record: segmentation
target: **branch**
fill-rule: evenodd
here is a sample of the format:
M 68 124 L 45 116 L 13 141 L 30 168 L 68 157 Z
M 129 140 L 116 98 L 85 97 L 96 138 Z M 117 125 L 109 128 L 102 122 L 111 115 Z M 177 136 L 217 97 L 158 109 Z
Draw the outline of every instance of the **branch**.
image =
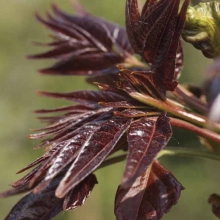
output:
M 136 92 L 130 92 L 129 95 L 139 101 L 148 105 L 156 108 L 160 110 L 165 111 L 175 116 L 184 120 L 192 123 L 197 125 L 201 127 L 206 127 L 207 123 L 207 118 L 206 118 L 203 116 L 193 113 L 188 112 L 179 106 L 169 105 L 166 103 L 159 100 L 153 98 L 149 96 Z
M 204 103 L 195 96 L 189 91 L 179 84 L 176 88 L 173 93 L 175 96 L 186 104 L 193 109 L 203 114 L 208 112 L 208 110 L 206 104 Z
M 170 124 L 175 127 L 181 128 L 186 130 L 191 131 L 202 137 L 209 139 L 218 143 L 220 143 L 220 135 L 214 132 L 207 129 L 196 126 L 192 124 L 179 119 L 174 118 L 170 117 Z

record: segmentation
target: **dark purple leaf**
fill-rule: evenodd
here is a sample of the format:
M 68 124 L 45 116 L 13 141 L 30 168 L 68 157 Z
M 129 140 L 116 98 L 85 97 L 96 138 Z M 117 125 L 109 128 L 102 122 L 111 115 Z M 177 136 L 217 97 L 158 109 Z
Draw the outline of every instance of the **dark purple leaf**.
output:
M 123 63 L 129 57 L 133 54 L 133 51 L 128 40 L 125 29 L 112 23 L 99 18 L 97 18 L 87 13 L 81 13 L 78 15 L 72 16 L 62 12 L 55 4 L 53 8 L 54 15 L 48 14 L 47 20 L 42 19 L 38 14 L 37 19 L 47 27 L 53 31 L 55 35 L 54 37 L 55 41 L 46 45 L 54 48 L 45 53 L 29 56 L 29 58 L 55 58 L 59 61 L 52 67 L 40 70 L 41 73 L 52 74 L 61 74 L 66 75 L 73 74 L 77 75 L 81 74 L 85 75 L 98 74 L 114 66 L 119 63 Z
M 71 190 L 65 197 L 63 206 L 63 210 L 71 210 L 83 205 L 90 194 L 95 185 L 96 184 L 98 183 L 95 175 L 93 174 L 91 174 L 86 178 L 78 185 Z
M 167 52 L 166 51 L 165 46 L 165 42 L 167 47 L 170 43 L 165 41 L 169 41 L 167 40 L 172 41 L 172 35 L 170 36 L 171 38 L 167 38 L 166 34 L 171 34 L 174 32 L 172 31 L 173 27 L 171 26 L 176 24 L 173 21 L 178 11 L 179 0 L 175 1 L 165 0 L 161 1 L 158 1 L 154 7 L 153 5 L 150 13 L 146 18 L 142 18 L 144 22 L 140 25 L 140 33 L 141 41 L 143 42 L 143 46 L 142 50 L 144 55 L 144 59 L 149 63 L 153 64 L 158 62 L 158 54 L 161 59 L 162 59 L 161 54 L 162 56 L 161 51 Z M 153 24 L 152 26 L 150 25 Z
M 129 39 L 136 53 L 140 54 L 143 59 L 149 64 L 154 75 L 153 79 L 154 83 L 163 95 L 165 95 L 166 90 L 174 90 L 177 85 L 176 79 L 179 72 L 180 60 L 178 55 L 181 49 L 179 45 L 180 38 L 184 25 L 187 7 L 188 7 L 190 0 L 185 0 L 185 1 L 179 14 L 178 15 L 180 0 L 173 1 L 169 0 L 158 1 L 150 0 L 146 1 L 140 17 L 138 11 L 137 0 L 127 0 L 126 11 L 126 21 Z
M 67 115 L 64 116 L 58 120 L 57 120 L 52 124 L 51 124 L 44 128 L 39 130 L 40 131 L 42 132 L 38 133 L 29 135 L 29 138 L 34 139 L 44 138 L 56 134 L 54 135 L 58 135 L 62 134 L 63 136 L 69 132 L 70 131 L 74 131 L 76 128 L 76 126 L 80 127 L 79 125 L 83 124 L 81 123 L 86 123 L 95 119 L 96 118 L 97 118 L 104 113 L 112 109 L 110 108 L 102 108 L 97 110 L 92 111 L 88 111 L 84 113 L 79 114 Z M 48 144 L 52 144 L 50 141 Z
M 210 195 L 210 196 L 208 200 L 208 203 L 212 205 L 212 211 L 218 219 L 219 217 L 220 219 L 220 196 L 217 194 L 214 194 Z
M 149 1 L 146 2 L 144 7 L 143 8 L 142 14 L 141 18 L 138 12 L 138 5 L 137 0 L 127 0 L 126 11 L 126 21 L 129 39 L 131 42 L 135 41 L 136 45 L 131 44 L 136 48 L 135 52 L 141 55 L 148 61 L 146 62 L 153 63 L 149 55 L 148 57 L 147 53 L 156 52 L 156 50 L 143 51 L 145 44 L 145 42 L 149 42 L 151 41 L 147 41 L 147 37 L 153 37 L 153 34 L 148 34 L 151 28 L 155 28 L 158 21 L 157 20 L 161 20 L 162 16 L 161 15 L 164 9 L 168 4 L 168 0 L 162 1 L 157 1 L 152 7 L 152 4 L 148 4 Z M 159 31 L 163 31 L 162 27 L 158 28 Z M 152 42 L 156 42 L 156 38 L 154 38 Z M 162 37 L 160 36 L 159 35 L 155 37 Z M 165 23 L 168 20 L 164 20 Z M 146 54 L 143 56 L 143 52 Z M 157 15 L 160 14 L 160 16 Z
M 71 75 L 69 74 L 78 75 L 90 75 L 99 73 L 100 70 L 105 69 L 111 66 L 113 66 L 123 61 L 123 59 L 117 55 L 113 53 L 109 52 L 110 53 L 104 53 L 88 54 L 80 56 L 72 57 L 71 59 L 67 60 L 63 60 L 53 66 L 52 67 L 40 70 L 41 73 L 48 74 L 54 74 Z
M 46 174 L 44 179 L 41 182 L 34 190 L 36 193 L 41 191 L 50 183 L 52 179 L 64 169 L 68 164 L 73 163 L 83 145 L 88 141 L 93 133 L 98 127 L 99 129 L 99 124 L 97 123 L 92 123 L 82 126 L 78 131 L 77 130 L 70 140 L 65 142 L 62 147 L 56 154 L 51 156 L 49 160 L 44 164 L 42 166 L 31 180 L 31 184 L 33 184 L 45 171 L 46 169 Z
M 74 106 L 67 106 L 54 109 L 45 109 L 35 110 L 34 113 L 42 114 L 47 113 L 61 112 L 70 111 L 73 113 L 75 112 L 76 113 L 83 113 L 91 109 L 90 107 L 81 105 L 76 105 Z
M 143 109 L 145 110 L 143 111 L 136 109 L 126 109 L 122 111 L 114 111 L 114 115 L 122 117 L 134 118 L 138 117 L 136 118 L 142 117 L 156 115 L 159 113 L 157 112 L 155 112 L 150 109 L 146 108 L 147 109 Z
M 26 193 L 26 192 L 30 191 L 30 189 L 28 185 L 28 184 L 12 189 L 8 190 L 4 192 L 1 192 L 0 194 L 0 198 L 8 197 L 10 196 L 17 195 L 22 193 Z
M 112 85 L 113 82 L 118 79 L 118 77 L 119 69 L 116 67 L 110 67 L 110 68 L 103 70 L 101 70 L 99 74 L 93 75 L 87 77 L 86 81 L 92 84 L 94 84 L 94 82 L 105 83 L 103 84 L 108 84 Z
M 132 185 L 136 178 L 142 174 L 151 164 L 157 155 L 167 144 L 169 140 L 172 135 L 172 130 L 169 122 L 169 118 L 163 113 L 156 119 L 153 119 L 145 117 L 135 121 L 132 123 L 129 129 L 127 138 L 128 142 L 128 156 L 122 183 L 121 187 L 128 187 Z
M 83 90 L 85 91 L 79 91 L 67 93 L 61 93 L 43 92 L 39 92 L 39 94 L 44 96 L 56 98 L 61 98 L 76 102 L 89 106 L 92 105 L 96 105 L 100 102 L 107 102 L 122 101 L 126 99 L 124 96 L 112 92 L 102 91 L 89 91 Z
M 139 53 L 140 49 L 140 44 L 137 39 L 138 37 L 138 31 L 140 19 L 140 17 L 137 0 L 127 0 L 126 3 L 126 28 L 128 36 L 130 42 L 132 47 L 136 53 Z
M 4 219 L 7 220 L 13 220 L 17 219 L 22 220 L 49 220 L 53 218 L 55 216 L 62 211 L 62 207 L 63 199 L 56 198 L 54 194 L 56 188 L 60 180 L 60 178 L 58 178 L 49 185 L 42 193 L 36 194 L 31 193 L 27 195 L 18 202 L 11 211 L 9 215 Z
M 16 188 L 23 186 L 29 183 L 40 168 L 42 166 L 40 165 L 39 165 L 30 172 L 23 177 L 12 184 L 13 187 Z M 43 173 L 42 176 L 44 175 Z
M 46 116 L 36 117 L 49 125 L 46 127 L 53 127 L 53 125 L 57 126 L 63 123 L 59 123 L 57 122 L 62 122 L 61 118 L 62 119 L 67 116 L 71 116 L 78 115 L 76 114 L 82 115 L 94 110 L 97 110 L 97 105 L 92 105 L 86 106 L 80 105 L 76 105 L 74 106 L 70 106 L 52 109 L 42 109 L 34 111 L 34 113 L 43 114 L 57 113 L 64 112 L 64 113 L 60 115 Z M 38 131 L 47 130 L 47 128 L 45 129 L 34 129 L 34 131 Z
M 62 130 L 63 131 L 58 131 L 54 137 L 44 140 L 40 146 L 48 146 L 48 147 L 57 143 L 58 143 L 71 139 L 74 135 L 78 133 L 78 132 L 81 128 L 81 126 L 90 126 L 90 122 L 92 122 L 96 123 L 96 119 L 98 118 L 107 117 L 105 118 L 111 117 L 111 112 L 112 108 L 103 108 L 99 109 L 87 118 L 84 118 L 86 119 L 80 122 L 82 123 L 78 124 L 75 124 L 74 126 L 74 121 L 72 122 L 72 120 L 68 121 L 68 120 L 65 122 L 64 127 L 67 126 L 67 128 Z M 70 125 L 73 123 L 74 127 Z M 61 120 L 62 122 L 62 119 Z
M 67 14 L 63 12 L 56 6 L 53 7 L 55 13 L 62 22 L 68 21 L 75 24 L 84 29 L 100 42 L 102 42 L 105 46 L 107 49 L 111 50 L 114 44 L 115 44 L 120 47 L 125 51 L 133 55 L 133 51 L 130 45 L 126 34 L 126 30 L 123 28 L 113 23 L 97 17 L 91 15 L 91 14 L 83 12 L 84 13 L 79 13 L 79 16 L 72 16 Z
M 38 164 L 41 164 L 25 176 L 13 184 L 13 187 L 19 187 L 31 182 L 31 185 L 45 177 L 47 180 L 43 182 L 36 190 L 41 190 L 48 185 L 49 182 L 64 168 L 71 162 L 73 162 L 77 156 L 78 152 L 84 143 L 97 126 L 99 126 L 99 122 L 93 121 L 95 122 L 86 123 L 84 120 L 85 124 L 79 126 L 73 127 L 63 131 L 52 138 L 46 140 L 42 142 L 41 147 L 47 145 L 47 148 L 50 149 L 46 154 L 29 165 L 20 171 L 19 173 L 24 171 Z M 109 110 L 102 108 L 104 109 L 97 110 L 97 112 L 104 113 L 106 120 L 110 115 L 105 115 Z M 96 116 L 99 117 L 99 114 Z
M 50 220 L 62 211 L 71 210 L 83 205 L 97 182 L 95 175 L 91 174 L 86 178 L 78 185 L 67 194 L 65 198 L 61 199 L 55 197 L 55 191 L 61 179 L 62 179 L 63 173 L 62 173 L 51 182 L 41 193 L 35 194 L 31 192 L 19 201 L 13 208 L 5 219 L 6 220 L 28 220 L 26 219 L 33 220 Z M 30 190 L 26 184 L 24 186 L 4 193 L 0 195 L 1 196 L 8 196 L 16 194 Z
M 51 150 L 47 151 L 44 155 L 37 159 L 33 162 L 29 164 L 29 165 L 22 169 L 17 172 L 17 174 L 21 173 L 41 163 L 49 158 L 59 149 L 60 145 L 55 145 L 57 146 L 54 146 Z
M 165 69 L 165 75 L 164 73 L 165 79 L 166 89 L 172 91 L 174 90 L 178 83 L 176 82 L 177 76 L 176 67 L 178 67 L 178 53 L 182 52 L 181 51 L 180 44 L 181 44 L 180 39 L 181 34 L 184 27 L 186 16 L 187 9 L 189 5 L 190 1 L 191 0 L 185 0 L 183 4 L 180 12 L 176 21 L 175 29 L 175 33 L 174 31 L 172 42 L 167 53 L 166 57 L 163 61 L 163 63 L 159 69 L 159 70 L 164 69 Z M 179 46 L 179 51 L 178 49 Z
M 148 16 L 151 12 L 152 7 L 156 2 L 157 4 L 157 0 L 149 0 L 145 1 L 145 3 L 142 9 L 141 18 L 147 18 Z
M 121 76 L 131 83 L 132 86 L 136 88 L 136 90 L 143 94 L 146 94 L 152 97 L 159 99 L 164 100 L 164 96 L 162 92 L 161 93 L 161 88 L 159 88 L 159 85 L 161 85 L 161 80 L 156 78 L 157 77 L 153 72 L 147 71 L 136 71 L 132 72 L 125 69 L 122 69 L 121 72 Z
M 144 106 L 138 105 L 138 106 L 136 105 L 140 103 L 135 103 L 133 100 L 129 102 L 130 101 L 111 102 L 100 102 L 99 104 L 107 107 L 122 108 L 128 108 L 126 109 L 135 108 L 140 108 Z
M 115 146 L 127 129 L 131 121 L 127 119 L 114 117 L 100 124 L 100 128 L 95 131 L 94 132 L 82 147 L 81 151 L 80 151 L 78 156 L 70 168 L 61 182 L 56 192 L 57 197 L 63 197 L 70 189 L 76 185 L 97 168 L 105 159 L 114 148 Z
M 171 208 L 171 207 L 177 203 L 183 188 L 182 186 L 171 173 L 158 162 L 154 161 L 143 174 L 138 177 L 130 188 L 125 189 L 121 186 L 119 186 L 116 196 L 115 203 L 115 213 L 118 220 L 161 220 L 164 214 L 168 212 Z
M 108 91 L 113 92 L 117 94 L 121 94 L 121 95 L 126 97 L 126 101 L 127 99 L 129 100 L 131 99 L 128 94 L 126 90 L 125 92 L 121 87 L 121 83 L 123 84 L 125 84 L 121 82 L 118 76 L 117 79 L 117 80 L 113 82 L 113 84 L 111 85 L 97 82 L 93 84 L 97 85 L 98 88 L 103 91 Z
M 120 80 L 119 79 L 118 75 L 119 71 L 119 66 L 117 67 L 112 67 L 108 69 L 103 70 L 105 71 L 100 71 L 100 74 L 89 76 L 86 80 L 87 82 L 92 83 L 96 82 L 110 85 L 114 85 L 114 81 Z M 135 67 L 130 67 L 129 70 L 134 71 L 145 71 L 148 69 L 143 67 L 133 66 Z
M 91 114 L 87 112 L 87 113 L 80 114 L 77 116 L 78 115 L 68 116 L 70 117 L 66 116 L 65 118 L 58 120 L 54 123 L 40 130 L 41 132 L 29 135 L 29 138 L 32 139 L 39 139 L 43 138 L 56 134 L 62 133 L 64 134 L 70 130 L 75 130 L 75 127 L 79 124 L 80 124 L 86 120 L 91 117 L 93 118 L 94 115 L 98 115 L 97 114 L 96 112 Z

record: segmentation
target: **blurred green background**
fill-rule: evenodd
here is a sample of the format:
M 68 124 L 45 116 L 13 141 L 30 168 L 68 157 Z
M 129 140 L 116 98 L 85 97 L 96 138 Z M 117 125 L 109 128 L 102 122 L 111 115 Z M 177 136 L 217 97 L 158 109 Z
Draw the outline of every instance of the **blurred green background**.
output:
M 15 175 L 16 171 L 20 169 L 42 154 L 43 150 L 35 151 L 31 149 L 39 142 L 26 139 L 27 135 L 31 132 L 30 129 L 39 128 L 40 124 L 31 112 L 36 109 L 43 108 L 51 108 L 64 105 L 69 103 L 62 101 L 39 97 L 34 93 L 38 90 L 57 91 L 70 91 L 84 88 L 87 89 L 92 87 L 83 83 L 83 78 L 75 77 L 57 77 L 43 76 L 37 73 L 37 69 L 50 65 L 50 61 L 37 61 L 27 60 L 24 56 L 42 51 L 42 48 L 37 48 L 31 45 L 32 41 L 46 42 L 48 40 L 47 36 L 49 32 L 35 20 L 34 14 L 36 11 L 43 14 L 50 9 L 50 4 L 56 2 L 63 9 L 69 12 L 73 12 L 71 4 L 71 0 L 54 1 L 44 0 L 8 0 L 0 2 L 0 147 L 0 191 L 8 189 L 13 182 L 23 175 Z M 166 220 L 212 220 L 216 219 L 211 212 L 211 208 L 207 203 L 208 196 L 213 192 L 220 193 L 220 186 L 219 163 L 213 161 L 178 157 L 175 158 L 167 157 L 161 159 L 164 165 L 173 172 L 186 189 L 182 193 L 179 203 L 163 218 Z M 111 220 L 115 219 L 113 212 L 114 198 L 115 192 L 121 179 L 124 164 L 122 163 L 97 172 L 99 183 L 95 188 L 90 197 L 84 206 L 72 211 L 61 214 L 54 219 L 59 220 L 68 220 L 72 219 L 77 220 Z M 185 67 L 180 82 L 194 83 L 200 85 L 205 71 L 211 61 L 203 57 L 201 53 L 190 46 L 186 44 L 185 59 Z M 81 0 L 82 3 L 94 14 L 124 25 L 124 8 L 125 0 L 107 0 L 103 1 L 97 0 Z M 176 146 L 201 147 L 197 138 L 191 133 L 179 131 L 175 131 L 171 144 Z M 3 219 L 19 198 L 19 196 L 5 199 L 0 199 L 0 219 Z

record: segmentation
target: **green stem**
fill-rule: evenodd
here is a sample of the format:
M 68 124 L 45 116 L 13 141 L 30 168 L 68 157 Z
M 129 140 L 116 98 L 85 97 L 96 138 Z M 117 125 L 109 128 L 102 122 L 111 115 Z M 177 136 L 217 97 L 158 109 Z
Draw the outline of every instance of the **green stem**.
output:
M 216 153 L 208 152 L 209 151 L 204 151 L 196 149 L 187 148 L 177 147 L 167 147 L 159 153 L 157 158 L 168 155 L 171 156 L 185 156 L 201 158 L 210 159 L 220 161 L 220 154 Z
M 131 91 L 133 92 L 130 92 L 130 96 L 141 102 L 153 107 L 154 107 L 160 110 L 165 111 L 171 114 L 172 115 L 191 123 L 196 125 L 200 127 L 204 127 L 205 129 L 209 123 L 207 118 L 203 116 L 193 113 L 188 112 L 178 106 L 170 105 L 169 105 L 165 102 L 155 99 L 149 96 L 144 95 L 140 93 Z M 213 128 L 216 132 L 220 133 L 220 129 L 219 126 L 213 126 Z

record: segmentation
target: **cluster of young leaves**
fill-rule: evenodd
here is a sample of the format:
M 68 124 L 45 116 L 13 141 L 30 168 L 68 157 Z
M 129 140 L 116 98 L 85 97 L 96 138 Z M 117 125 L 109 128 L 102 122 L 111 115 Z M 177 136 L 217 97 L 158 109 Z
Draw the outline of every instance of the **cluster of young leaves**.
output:
M 213 1 L 209 2 L 201 2 L 197 5 L 193 7 L 189 7 L 187 14 L 187 18 L 182 36 L 183 36 L 184 40 L 193 44 L 195 48 L 200 49 L 204 55 L 205 56 L 209 58 L 212 58 L 220 56 L 220 50 L 219 52 L 220 44 L 219 38 L 220 32 L 219 28 L 220 12 L 219 7 L 220 3 L 216 1 Z
M 29 173 L 12 185 L 15 188 L 0 195 L 4 197 L 20 193 L 29 192 L 25 197 L 18 202 L 6 218 L 7 220 L 22 219 L 42 220 L 51 219 L 60 212 L 73 209 L 83 204 L 97 182 L 94 172 L 100 168 L 125 159 L 125 155 L 119 156 L 114 156 L 115 152 L 126 152 L 126 163 L 122 181 L 117 190 L 115 201 L 115 214 L 118 220 L 126 219 L 135 220 L 159 220 L 177 203 L 183 187 L 171 173 L 158 160 L 158 155 L 166 146 L 172 135 L 172 126 L 187 129 L 205 138 L 220 142 L 219 134 L 200 127 L 206 127 L 206 118 L 196 113 L 207 111 L 207 105 L 189 91 L 185 91 L 177 82 L 183 63 L 183 55 L 181 37 L 186 17 L 186 13 L 190 0 L 185 0 L 180 10 L 180 0 L 147 0 L 140 14 L 137 0 L 126 0 L 126 29 L 102 19 L 92 16 L 80 6 L 76 6 L 78 14 L 73 16 L 63 12 L 54 4 L 53 9 L 53 15 L 48 13 L 46 20 L 37 14 L 37 19 L 54 32 L 52 43 L 44 44 L 52 49 L 45 53 L 29 56 L 31 58 L 52 58 L 57 60 L 54 66 L 39 71 L 45 74 L 78 75 L 87 75 L 89 82 L 95 82 L 100 91 L 90 91 L 86 90 L 64 93 L 39 92 L 44 96 L 66 99 L 77 104 L 56 109 L 43 109 L 35 111 L 42 114 L 57 113 L 57 115 L 40 117 L 49 124 L 35 134 L 30 135 L 30 139 L 44 139 L 36 148 L 45 147 L 46 153 L 17 173 L 33 168 Z M 171 100 L 166 96 L 166 91 L 174 91 L 175 98 Z M 191 111 L 188 111 L 177 102 L 183 103 Z M 136 59 L 135 54 L 139 54 L 143 62 Z M 193 110 L 199 111 L 194 114 Z

